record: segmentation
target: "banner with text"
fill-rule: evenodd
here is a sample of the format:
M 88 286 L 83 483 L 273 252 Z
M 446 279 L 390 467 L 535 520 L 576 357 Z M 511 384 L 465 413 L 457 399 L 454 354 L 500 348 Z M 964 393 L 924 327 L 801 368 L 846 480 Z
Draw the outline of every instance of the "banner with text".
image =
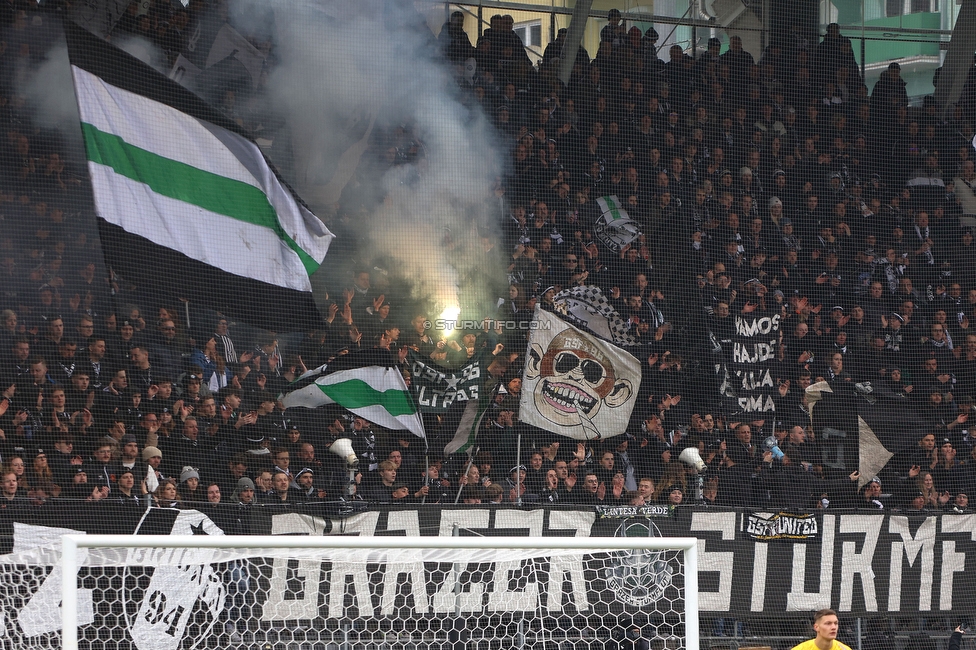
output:
M 775 360 L 779 339 L 780 316 L 778 312 L 757 310 L 749 313 L 742 313 L 735 316 L 735 332 L 732 342 L 732 350 L 724 350 L 732 373 L 732 386 L 738 399 L 738 409 L 743 413 L 768 414 L 772 415 L 776 409 L 777 386 L 771 372 L 771 365 Z
M 257 506 L 245 512 L 231 505 L 228 512 L 154 509 L 130 531 L 140 534 L 221 535 L 226 530 L 265 535 L 451 536 L 457 527 L 463 535 L 569 537 L 658 536 L 699 538 L 699 607 L 703 615 L 805 617 L 818 608 L 831 607 L 844 614 L 917 616 L 926 612 L 967 617 L 976 607 L 976 540 L 976 514 L 908 514 L 859 511 L 788 513 L 661 507 L 612 507 L 590 509 L 428 506 L 370 509 L 339 516 L 325 508 L 293 511 Z M 572 615 L 599 614 L 593 607 L 649 608 L 667 591 L 672 596 L 679 575 L 667 561 L 616 565 L 606 559 L 596 572 L 583 556 L 562 558 L 558 574 L 540 568 L 517 585 L 498 579 L 490 566 L 480 567 L 478 592 L 488 599 L 501 588 L 510 604 Z M 10 624 L 7 634 L 18 638 L 59 633 L 59 618 L 44 614 L 57 611 L 60 598 L 60 535 L 68 531 L 99 532 L 96 517 L 76 517 L 71 526 L 15 522 L 0 512 L 6 547 L 0 558 L 0 606 Z M 126 595 L 131 606 L 130 633 L 151 638 L 162 624 L 157 605 L 165 601 L 173 612 L 197 612 L 215 624 L 230 601 L 221 567 L 168 566 L 173 558 L 159 557 L 159 561 L 143 558 L 139 572 L 146 579 Z M 344 584 L 347 577 L 330 578 L 334 563 L 301 560 L 300 575 L 315 577 L 286 603 L 272 600 L 287 590 L 267 587 L 252 570 L 253 603 L 263 620 L 276 620 L 298 606 L 311 617 L 343 617 L 342 600 L 328 595 L 332 584 Z M 93 581 L 85 583 L 84 620 L 97 622 L 118 593 Z M 291 581 L 294 561 L 277 555 L 264 560 L 266 580 Z M 132 567 L 105 567 L 100 575 L 133 574 Z M 188 625 L 181 615 L 167 618 L 167 629 Z M 97 510 L 98 518 L 113 514 L 114 505 L 106 504 Z M 429 582 L 431 602 L 435 602 L 440 582 Z M 357 590 L 369 590 L 370 581 L 353 581 Z M 552 598 L 556 592 L 577 594 L 572 599 Z

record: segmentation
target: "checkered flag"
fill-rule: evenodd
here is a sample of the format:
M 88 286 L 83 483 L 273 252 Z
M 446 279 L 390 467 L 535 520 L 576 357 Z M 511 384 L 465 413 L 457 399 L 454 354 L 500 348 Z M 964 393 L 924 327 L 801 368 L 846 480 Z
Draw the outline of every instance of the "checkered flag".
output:
M 557 312 L 570 322 L 591 332 L 596 335 L 617 345 L 624 346 L 636 345 L 636 338 L 629 333 L 630 325 L 611 304 L 598 286 L 586 285 L 563 290 L 554 297 L 554 302 Z

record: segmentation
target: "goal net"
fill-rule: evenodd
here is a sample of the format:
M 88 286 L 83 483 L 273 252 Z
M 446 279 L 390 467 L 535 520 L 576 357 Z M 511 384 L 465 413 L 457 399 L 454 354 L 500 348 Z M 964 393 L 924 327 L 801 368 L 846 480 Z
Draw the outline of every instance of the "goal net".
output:
M 68 535 L 64 536 L 62 598 L 63 635 L 22 636 L 17 647 L 162 650 L 233 647 L 326 650 L 362 650 L 380 648 L 466 649 L 522 648 L 547 649 L 629 647 L 639 637 L 659 649 L 698 649 L 696 540 L 688 538 L 343 537 L 101 536 Z

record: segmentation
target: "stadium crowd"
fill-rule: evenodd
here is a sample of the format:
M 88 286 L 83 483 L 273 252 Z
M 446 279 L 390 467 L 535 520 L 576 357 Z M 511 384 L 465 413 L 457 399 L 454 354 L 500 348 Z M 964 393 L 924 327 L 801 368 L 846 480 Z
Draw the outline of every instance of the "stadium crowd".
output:
M 703 502 L 722 506 L 969 511 L 967 495 L 976 489 L 976 441 L 969 436 L 976 389 L 976 207 L 974 106 L 963 100 L 945 121 L 931 97 L 912 107 L 897 62 L 868 90 L 847 40 L 833 24 L 818 44 L 791 33 L 776 36 L 757 61 L 737 37 L 711 40 L 695 58 L 676 45 L 661 53 L 655 29 L 628 28 L 612 10 L 593 59 L 581 48 L 568 86 L 556 79 L 565 29 L 533 67 L 507 16 L 497 15 L 473 45 L 458 12 L 428 41 L 432 56 L 453 69 L 459 102 L 493 122 L 509 160 L 503 179 L 485 192 L 499 219 L 483 235 L 505 289 L 497 303 L 499 321 L 528 321 L 536 304 L 551 309 L 555 293 L 575 286 L 598 285 L 626 322 L 644 378 L 628 434 L 589 444 L 532 429 L 518 422 L 525 330 L 479 332 L 462 340 L 440 340 L 423 326 L 430 315 L 406 298 L 379 290 L 373 261 L 357 255 L 354 216 L 375 207 L 354 196 L 331 216 L 342 273 L 335 273 L 325 320 L 300 337 L 263 332 L 130 283 L 102 266 L 83 159 L 64 132 L 39 121 L 23 91 L 57 37 L 57 14 L 26 0 L 1 0 L 0 5 L 0 175 L 0 447 L 3 469 L 0 509 L 28 510 L 66 499 L 144 504 L 146 492 L 162 507 L 263 503 L 284 505 L 351 499 L 380 503 L 506 503 L 602 505 L 687 504 L 695 487 L 679 452 L 695 445 L 708 465 Z M 454 434 L 427 417 L 429 450 L 413 434 L 386 431 L 340 410 L 283 410 L 277 397 L 299 374 L 351 349 L 379 347 L 404 360 L 408 349 L 455 368 L 482 350 L 494 353 L 495 398 L 473 458 L 442 458 L 443 444 Z M 912 444 L 859 491 L 856 473 L 825 471 L 804 388 L 817 381 L 870 383 L 912 404 L 926 426 L 902 433 Z M 775 382 L 776 412 L 744 414 L 728 407 L 715 386 L 711 338 L 721 343 L 732 339 L 736 314 L 778 314 L 781 336 L 770 371 Z M 170 59 L 199 57 L 204 48 L 188 49 L 188 33 L 212 35 L 229 18 L 224 4 L 192 0 L 186 8 L 158 0 L 143 14 L 134 2 L 112 35 L 147 37 Z M 374 135 L 364 175 L 420 162 L 423 138 L 408 125 Z M 643 234 L 614 254 L 595 236 L 596 198 L 615 195 Z M 218 106 L 251 132 L 277 123 L 257 94 L 230 83 L 212 95 Z M 349 485 L 344 461 L 328 450 L 339 437 L 351 437 L 360 462 L 356 484 Z M 261 50 L 274 52 L 270 37 L 245 32 Z M 513 441 L 521 427 L 523 446 L 518 461 Z

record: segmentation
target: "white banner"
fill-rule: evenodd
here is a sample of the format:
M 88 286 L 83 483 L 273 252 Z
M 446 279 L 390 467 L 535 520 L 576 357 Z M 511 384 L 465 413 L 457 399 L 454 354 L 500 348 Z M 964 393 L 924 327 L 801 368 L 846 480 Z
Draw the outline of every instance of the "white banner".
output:
M 619 435 L 625 432 L 636 401 L 641 378 L 639 361 L 624 350 L 576 328 L 554 315 L 537 307 L 525 367 L 519 417 L 524 422 L 558 434 L 581 440 L 597 439 Z

